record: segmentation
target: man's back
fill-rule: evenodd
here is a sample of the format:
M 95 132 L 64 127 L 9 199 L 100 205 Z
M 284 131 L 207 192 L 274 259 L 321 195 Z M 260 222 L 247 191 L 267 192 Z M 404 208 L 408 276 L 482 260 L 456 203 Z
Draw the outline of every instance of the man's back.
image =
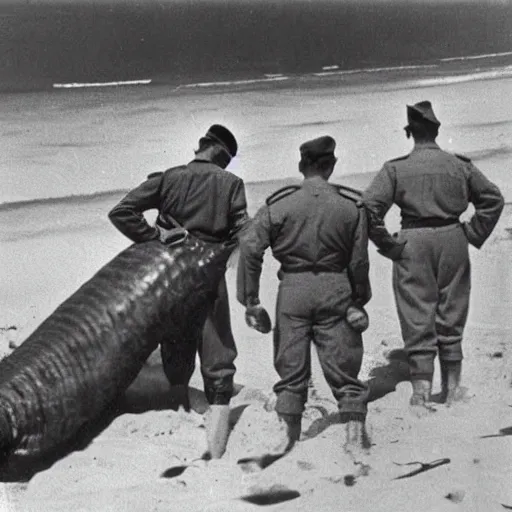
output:
M 384 252 L 388 252 L 391 238 L 384 227 L 383 218 L 394 202 L 401 208 L 402 228 L 428 226 L 430 221 L 436 221 L 438 226 L 448 223 L 457 223 L 461 214 L 465 212 L 470 202 L 475 207 L 475 213 L 469 222 L 463 224 L 470 243 L 479 248 L 491 233 L 501 213 L 503 206 L 503 198 L 498 187 L 494 184 L 466 157 L 448 153 L 440 149 L 434 141 L 417 143 L 409 155 L 386 162 L 383 167 L 363 194 L 363 200 L 370 216 L 371 224 L 370 237 Z
M 391 167 L 396 177 L 396 187 L 393 201 L 401 208 L 403 217 L 424 218 L 432 217 L 441 218 L 457 218 L 467 209 L 470 199 L 470 191 L 471 163 L 461 157 L 445 152 L 435 143 L 421 147 L 416 147 L 407 157 L 390 162 L 386 165 Z
M 173 218 L 193 235 L 207 242 L 220 242 L 228 240 L 241 228 L 247 219 L 245 189 L 241 179 L 211 162 L 200 160 L 195 160 L 187 165 L 169 169 L 163 173 L 151 174 L 146 181 L 128 193 L 109 213 L 109 217 L 119 230 L 135 242 L 143 242 L 160 236 L 158 230 L 147 223 L 143 215 L 144 210 L 156 209 L 160 212 L 156 224 L 167 229 L 175 227 Z
M 159 220 L 164 227 L 173 225 L 168 215 L 175 219 L 195 236 L 208 241 L 219 241 L 227 239 L 234 227 L 233 216 L 246 208 L 244 188 L 242 180 L 230 172 L 221 168 L 210 162 L 195 160 L 185 166 L 170 169 L 161 176 L 160 194 L 161 198 Z
M 353 235 L 359 220 L 359 211 L 354 202 L 341 196 L 336 187 L 320 179 L 309 179 L 304 181 L 300 189 L 268 206 L 271 226 L 271 243 L 274 255 L 282 264 L 283 270 L 295 272 L 304 270 L 331 271 L 340 271 L 347 267 L 349 263 L 353 244 Z

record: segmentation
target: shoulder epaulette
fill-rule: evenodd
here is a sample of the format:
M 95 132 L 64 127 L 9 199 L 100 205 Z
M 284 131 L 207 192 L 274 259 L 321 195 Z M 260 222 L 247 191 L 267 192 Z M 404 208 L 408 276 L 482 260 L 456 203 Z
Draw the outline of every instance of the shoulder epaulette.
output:
M 163 174 L 163 172 L 152 172 L 154 173 L 150 173 L 147 177 L 147 179 L 150 179 L 162 176 Z
M 358 207 L 363 205 L 362 200 L 362 192 L 358 190 L 352 188 L 337 184 L 333 184 L 333 185 L 341 196 L 355 202 Z
M 455 156 L 461 160 L 465 161 L 466 162 L 471 162 L 471 159 L 468 157 L 467 156 L 455 153 Z
M 269 205 L 273 204 L 278 201 L 300 189 L 302 185 L 289 185 L 278 190 L 273 193 L 269 196 L 268 196 L 266 200 L 266 204 Z
M 408 154 L 390 160 L 387 162 L 394 162 L 403 160 L 407 159 L 410 155 Z

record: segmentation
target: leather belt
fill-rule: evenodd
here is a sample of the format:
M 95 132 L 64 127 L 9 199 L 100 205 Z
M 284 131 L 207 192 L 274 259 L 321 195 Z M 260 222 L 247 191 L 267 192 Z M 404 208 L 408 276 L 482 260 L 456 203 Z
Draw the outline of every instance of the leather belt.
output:
M 452 218 L 446 219 L 434 217 L 429 217 L 425 218 L 404 218 L 402 221 L 402 229 L 427 228 L 432 228 L 443 227 L 458 224 L 460 220 Z
M 319 267 L 307 266 L 309 267 L 291 268 L 285 268 L 281 267 L 280 271 L 287 274 L 296 273 L 307 273 L 307 272 L 315 274 L 324 273 L 344 273 L 346 269 L 331 269 Z

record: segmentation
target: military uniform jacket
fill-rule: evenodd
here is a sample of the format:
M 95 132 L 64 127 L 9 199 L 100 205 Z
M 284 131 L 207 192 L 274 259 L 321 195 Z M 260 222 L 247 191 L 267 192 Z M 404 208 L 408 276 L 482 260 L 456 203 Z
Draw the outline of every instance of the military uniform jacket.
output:
M 417 144 L 409 155 L 386 162 L 363 195 L 363 201 L 367 209 L 370 223 L 369 237 L 385 253 L 393 244 L 393 239 L 384 226 L 384 216 L 394 202 L 401 208 L 402 224 L 419 219 L 437 219 L 456 222 L 471 202 L 474 206 L 475 213 L 469 222 L 463 225 L 469 242 L 476 247 L 481 247 L 492 231 L 500 216 L 504 203 L 500 190 L 477 169 L 468 158 L 443 151 L 436 143 Z
M 366 304 L 372 295 L 368 275 L 369 270 L 367 220 L 364 208 L 358 206 L 356 202 L 341 195 L 337 187 L 319 178 L 305 179 L 301 186 L 279 192 L 269 198 L 264 206 L 260 208 L 242 238 L 239 277 L 237 299 L 246 306 L 248 299 L 259 297 L 259 282 L 265 250 L 270 246 L 274 257 L 279 261 L 283 272 L 338 272 L 347 271 L 352 287 L 353 299 L 361 305 Z
M 187 165 L 169 169 L 164 172 L 150 175 L 146 181 L 126 195 L 109 213 L 109 218 L 120 231 L 133 241 L 140 242 L 158 238 L 159 234 L 157 228 L 150 226 L 144 217 L 143 212 L 150 209 L 157 209 L 159 213 L 156 223 L 168 229 L 174 227 L 173 218 L 193 235 L 208 242 L 223 242 L 234 236 L 247 220 L 245 188 L 243 182 L 240 178 L 210 162 L 196 159 Z

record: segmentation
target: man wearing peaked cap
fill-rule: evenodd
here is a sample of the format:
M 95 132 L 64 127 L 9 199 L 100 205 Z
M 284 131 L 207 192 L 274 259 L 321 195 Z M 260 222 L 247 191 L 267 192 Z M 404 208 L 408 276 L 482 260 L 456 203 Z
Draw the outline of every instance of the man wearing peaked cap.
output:
M 299 149 L 302 160 L 317 160 L 320 158 L 327 156 L 333 156 L 336 145 L 335 141 L 332 137 L 328 136 L 322 136 L 309 141 L 305 142 L 301 145 Z
M 239 149 L 233 134 L 224 126 L 214 123 L 199 140 L 199 146 L 192 161 L 185 165 L 171 168 L 162 173 L 151 173 L 146 181 L 130 192 L 109 213 L 110 220 L 124 234 L 134 242 L 143 242 L 155 239 L 170 243 L 173 228 L 183 228 L 191 235 L 206 242 L 223 243 L 237 236 L 247 220 L 245 188 L 243 180 L 225 169 Z M 237 352 L 230 324 L 229 305 L 225 279 L 219 283 L 216 299 L 209 305 L 208 311 L 191 320 L 189 341 L 185 342 L 163 343 L 161 347 L 162 360 L 165 373 L 173 389 L 172 393 L 185 409 L 189 409 L 188 384 L 194 371 L 196 352 L 199 351 L 206 398 L 210 405 L 206 424 L 208 449 L 214 459 L 222 455 L 226 446 L 229 429 L 229 405 L 233 392 L 234 362 Z M 148 209 L 158 209 L 156 227 L 150 226 L 142 213 Z
M 238 149 L 237 141 L 232 133 L 228 129 L 221 125 L 215 124 L 210 127 L 205 136 L 206 139 L 212 140 L 219 144 L 228 152 L 231 157 L 235 157 L 237 153 Z
M 463 356 L 461 343 L 468 312 L 470 285 L 470 267 L 468 243 L 480 248 L 493 230 L 501 214 L 504 203 L 500 190 L 477 169 L 468 158 L 443 151 L 436 142 L 440 124 L 429 101 L 423 101 L 407 107 L 408 124 L 405 128 L 407 137 L 414 137 L 414 147 L 408 155 L 386 162 L 363 195 L 370 222 L 370 238 L 377 246 L 382 255 L 393 260 L 393 285 L 396 304 L 409 365 L 412 388 L 411 405 L 423 412 L 431 409 L 429 405 L 436 353 L 440 358 L 442 393 L 444 402 L 451 404 L 460 396 L 460 382 Z M 384 216 L 394 203 L 401 209 L 402 230 L 392 237 L 385 228 Z M 469 222 L 462 223 L 459 219 L 471 201 L 476 211 Z
M 369 280 L 367 220 L 364 210 L 353 201 L 341 195 L 337 187 L 328 183 L 337 160 L 334 154 L 336 143 L 331 136 L 323 136 L 306 142 L 300 146 L 299 170 L 305 176 L 301 185 L 286 187 L 272 194 L 258 212 L 240 241 L 240 255 L 237 280 L 237 299 L 245 306 L 248 317 L 263 317 L 259 297 L 259 285 L 264 253 L 271 246 L 273 256 L 281 263 L 274 335 L 274 365 L 280 379 L 273 388 L 277 396 L 275 409 L 287 434 L 276 449 L 289 450 L 300 439 L 302 414 L 307 400 L 308 384 L 311 374 L 310 343 L 315 344 L 324 375 L 338 404 L 342 420 L 346 425 L 345 450 L 364 449 L 368 388 L 358 379 L 363 353 L 361 332 L 367 327 L 368 319 L 363 307 L 371 298 L 371 290 Z

